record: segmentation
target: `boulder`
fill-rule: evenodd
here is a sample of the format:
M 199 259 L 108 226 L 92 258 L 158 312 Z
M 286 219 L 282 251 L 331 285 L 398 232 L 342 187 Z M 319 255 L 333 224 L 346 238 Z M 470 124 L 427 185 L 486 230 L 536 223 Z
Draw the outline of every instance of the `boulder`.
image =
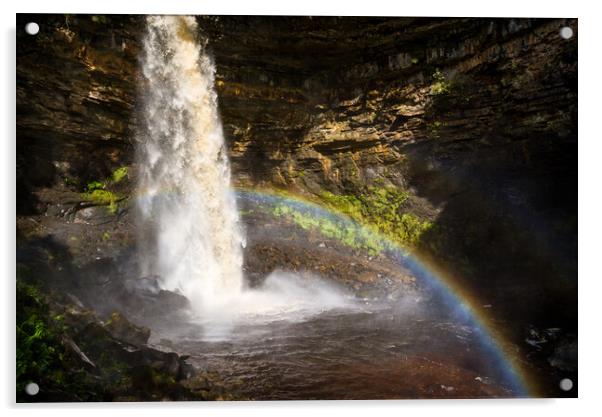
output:
M 114 338 L 125 342 L 135 346 L 141 346 L 146 345 L 150 336 L 151 332 L 149 328 L 134 325 L 130 322 L 119 312 L 114 312 L 104 326 Z

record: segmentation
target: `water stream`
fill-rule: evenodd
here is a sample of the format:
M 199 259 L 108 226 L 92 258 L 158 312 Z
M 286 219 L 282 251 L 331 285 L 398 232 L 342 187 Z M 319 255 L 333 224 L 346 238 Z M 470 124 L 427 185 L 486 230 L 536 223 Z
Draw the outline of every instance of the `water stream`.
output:
M 139 188 L 141 262 L 143 275 L 158 275 L 161 288 L 180 293 L 188 298 L 197 317 L 219 333 L 233 321 L 262 316 L 269 321 L 276 315 L 290 315 L 291 319 L 332 308 L 348 305 L 348 296 L 317 277 L 300 276 L 276 271 L 260 289 L 244 289 L 242 268 L 245 239 L 241 226 L 235 197 L 230 186 L 230 169 L 217 107 L 217 97 L 214 88 L 215 67 L 203 43 L 197 38 L 197 23 L 193 17 L 171 16 L 152 16 L 147 19 L 148 31 L 144 41 L 144 54 L 142 60 L 144 109 L 143 114 L 145 127 L 139 135 L 139 162 L 142 170 Z
M 242 267 L 244 238 L 240 226 L 236 202 L 230 188 L 230 169 L 221 125 L 217 110 L 217 98 L 214 88 L 214 65 L 197 38 L 197 25 L 194 17 L 172 16 L 152 16 L 147 18 L 148 31 L 144 40 L 144 52 L 142 60 L 144 106 L 143 111 L 144 128 L 139 137 L 139 161 L 141 168 L 139 209 L 142 229 L 147 234 L 140 238 L 143 275 L 157 274 L 164 289 L 180 292 L 188 298 L 197 311 L 209 309 L 239 295 L 243 286 Z

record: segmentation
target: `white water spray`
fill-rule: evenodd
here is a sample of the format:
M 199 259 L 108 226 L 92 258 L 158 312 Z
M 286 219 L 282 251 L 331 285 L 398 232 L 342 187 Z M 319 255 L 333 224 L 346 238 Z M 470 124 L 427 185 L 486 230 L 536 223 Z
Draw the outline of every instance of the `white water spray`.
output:
M 144 229 L 152 229 L 151 237 L 143 236 L 144 266 L 146 273 L 159 275 L 164 289 L 180 292 L 191 300 L 193 306 L 205 308 L 215 303 L 222 303 L 225 297 L 235 297 L 242 291 L 242 247 L 244 240 L 239 224 L 239 218 L 234 196 L 230 188 L 230 169 L 217 107 L 217 98 L 214 88 L 214 65 L 197 38 L 197 25 L 194 17 L 176 16 L 149 16 L 147 20 L 147 29 L 142 60 L 144 109 L 143 114 L 144 129 L 140 134 L 139 160 L 141 168 L 139 205 Z
M 144 99 L 143 126 L 139 136 L 139 162 L 141 169 L 139 189 L 141 263 L 144 275 L 159 275 L 161 288 L 181 293 L 189 299 L 195 313 L 213 331 L 223 335 L 234 322 L 261 317 L 263 321 L 285 316 L 295 320 L 329 309 L 348 305 L 346 296 L 331 285 L 322 282 L 316 277 L 278 272 L 270 274 L 261 290 L 243 290 L 242 253 L 244 242 L 234 195 L 230 187 L 230 170 L 217 108 L 217 97 L 213 86 L 215 67 L 205 50 L 205 45 L 197 39 L 198 28 L 194 17 L 168 16 L 152 16 L 147 18 L 147 32 L 144 42 L 142 69 L 145 80 L 141 93 Z

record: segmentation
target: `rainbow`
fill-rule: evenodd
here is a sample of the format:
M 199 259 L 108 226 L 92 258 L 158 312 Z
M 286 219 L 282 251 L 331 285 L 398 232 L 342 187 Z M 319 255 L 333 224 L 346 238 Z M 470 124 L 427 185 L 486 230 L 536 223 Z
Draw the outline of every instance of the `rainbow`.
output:
M 265 205 L 286 205 L 307 215 L 334 220 L 341 223 L 346 227 L 353 227 L 361 230 L 378 238 L 386 249 L 388 255 L 395 259 L 404 267 L 411 271 L 420 282 L 434 291 L 451 311 L 453 315 L 473 328 L 485 349 L 491 354 L 510 388 L 517 397 L 528 397 L 537 396 L 538 389 L 521 367 L 516 354 L 510 348 L 511 344 L 504 340 L 502 332 L 496 329 L 494 321 L 487 315 L 488 311 L 482 307 L 468 289 L 461 287 L 452 275 L 443 271 L 429 258 L 416 252 L 411 252 L 402 246 L 365 225 L 360 224 L 341 213 L 298 196 L 271 190 L 242 188 L 236 188 L 236 195 L 239 200 L 247 200 L 253 203 Z

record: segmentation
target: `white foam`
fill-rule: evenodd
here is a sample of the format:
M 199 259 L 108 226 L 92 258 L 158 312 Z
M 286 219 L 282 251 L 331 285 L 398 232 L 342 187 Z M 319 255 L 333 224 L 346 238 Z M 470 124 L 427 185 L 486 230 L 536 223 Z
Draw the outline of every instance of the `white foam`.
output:
M 324 312 L 336 310 L 349 310 L 359 307 L 351 293 L 336 285 L 308 272 L 300 273 L 294 273 L 282 271 L 274 271 L 268 276 L 260 287 L 255 289 L 248 289 L 233 297 L 224 297 L 211 304 L 205 304 L 203 309 L 195 311 L 190 320 L 202 326 L 204 339 L 223 340 L 236 336 L 236 329 L 241 327 L 258 326 L 278 321 L 295 322 L 305 321 Z

